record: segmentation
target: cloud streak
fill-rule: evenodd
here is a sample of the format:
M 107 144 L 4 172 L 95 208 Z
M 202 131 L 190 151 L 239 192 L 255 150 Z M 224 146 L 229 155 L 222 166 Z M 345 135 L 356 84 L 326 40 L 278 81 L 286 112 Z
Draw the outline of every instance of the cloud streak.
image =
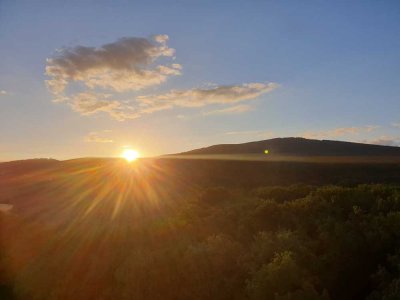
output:
M 270 92 L 279 86 L 273 83 L 251 83 L 250 84 L 223 86 L 215 87 L 207 89 L 173 90 L 165 94 L 144 96 L 140 96 L 132 100 L 123 100 L 116 98 L 115 94 L 97 93 L 91 91 L 80 93 L 70 96 L 66 102 L 70 105 L 73 110 L 83 115 L 93 115 L 102 112 L 106 113 L 114 119 L 120 121 L 139 118 L 144 115 L 174 108 L 175 107 L 194 108 L 203 107 L 212 104 L 233 104 L 244 101 L 252 100 L 261 95 Z M 243 113 L 252 109 L 250 105 L 238 105 L 226 108 L 207 112 L 203 115 L 214 115 L 237 114 Z
M 380 128 L 380 126 L 374 125 L 366 125 L 368 126 L 356 127 L 345 127 L 335 128 L 330 130 L 318 131 L 308 131 L 304 132 L 301 136 L 305 138 L 316 139 L 333 138 L 340 137 L 348 135 L 357 135 L 361 133 L 369 133 L 379 128 Z
M 253 109 L 250 105 L 238 105 L 230 107 L 224 109 L 220 109 L 211 111 L 209 111 L 202 114 L 206 116 L 215 115 L 239 114 L 244 113 L 250 111 Z
M 229 135 L 242 136 L 251 136 L 259 138 L 272 138 L 277 135 L 272 131 L 268 130 L 247 130 L 243 131 L 234 131 L 226 132 L 225 134 Z
M 68 102 L 72 109 L 82 115 L 93 115 L 102 112 L 106 113 L 115 120 L 122 121 L 129 119 L 134 119 L 139 117 L 140 113 L 126 102 L 117 100 L 113 100 L 112 95 L 108 94 L 98 94 L 88 92 L 90 93 L 80 93 L 71 97 Z
M 61 49 L 52 57 L 47 60 L 46 74 L 50 79 L 46 81 L 47 87 L 54 97 L 53 102 L 68 104 L 73 110 L 85 116 L 106 113 L 112 118 L 119 121 L 138 118 L 144 115 L 177 107 L 190 108 L 198 108 L 213 104 L 224 105 L 231 105 L 254 99 L 277 88 L 278 84 L 269 82 L 263 83 L 258 82 L 230 85 L 215 85 L 204 88 L 180 89 L 174 89 L 162 94 L 142 95 L 134 97 L 123 93 L 142 90 L 146 88 L 159 86 L 172 76 L 181 75 L 182 65 L 175 63 L 166 64 L 165 59 L 174 59 L 175 50 L 167 45 L 168 35 L 156 35 L 151 39 L 132 37 L 123 38 L 111 43 L 96 47 L 79 46 Z M 214 115 L 237 114 L 248 111 L 252 108 L 247 105 L 237 105 L 227 108 L 223 108 L 205 113 L 204 115 Z
M 400 146 L 400 139 L 399 137 L 387 136 L 383 135 L 385 136 L 381 136 L 375 139 L 369 140 L 364 140 L 363 142 L 371 144 L 381 145 L 392 146 Z
M 0 90 L 0 98 L 2 96 L 6 96 L 11 95 L 11 93 L 5 90 Z
M 279 85 L 275 83 L 245 83 L 247 84 L 235 85 L 226 85 L 209 88 L 197 88 L 186 90 L 173 90 L 165 94 L 144 96 L 137 97 L 143 112 L 148 113 L 161 110 L 169 109 L 176 106 L 179 107 L 201 107 L 212 104 L 232 104 L 257 98 L 261 95 L 275 90 Z
M 106 137 L 103 135 L 111 132 L 111 130 L 104 130 L 100 132 L 95 131 L 91 132 L 86 136 L 85 141 L 91 143 L 112 143 L 114 142 L 113 139 Z

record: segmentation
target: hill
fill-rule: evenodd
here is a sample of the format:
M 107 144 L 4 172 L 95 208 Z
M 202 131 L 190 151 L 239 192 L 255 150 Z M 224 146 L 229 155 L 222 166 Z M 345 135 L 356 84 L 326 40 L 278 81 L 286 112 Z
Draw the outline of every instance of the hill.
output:
M 283 299 L 359 300 L 387 299 L 400 276 L 398 269 L 400 238 L 400 163 L 331 163 L 325 155 L 319 163 L 295 161 L 271 161 L 192 159 L 187 155 L 187 160 L 168 157 L 141 159 L 131 163 L 115 158 L 83 158 L 64 161 L 46 160 L 26 160 L 0 164 L 0 299 L 142 299 L 146 300 L 161 299 L 171 300 L 190 299 L 272 299 L 279 292 Z M 372 282 L 370 278 L 381 278 L 381 273 L 386 275 L 378 283 Z
M 36 159 L 32 159 L 20 160 L 5 162 L 0 162 L 0 179 L 5 178 L 9 178 L 12 176 L 16 176 L 43 170 L 54 167 L 58 165 L 59 161 L 54 159 L 38 158 Z
M 179 155 L 198 155 L 223 154 L 263 154 L 266 149 L 269 155 L 280 156 L 400 156 L 400 147 L 376 145 L 341 141 L 323 140 L 317 140 L 293 137 L 287 138 L 277 138 L 259 141 L 237 144 L 221 144 L 180 153 Z
M 237 299 L 284 299 L 357 300 L 389 299 L 396 291 L 400 277 L 398 269 L 400 241 L 400 164 L 309 163 L 305 162 L 180 159 L 168 158 L 141 159 L 129 164 L 123 159 L 101 158 L 83 158 L 64 161 L 30 160 L 0 164 L 0 283 L 0 299 L 141 299 L 145 300 L 162 299 Z M 396 294 L 391 299 L 399 299 Z

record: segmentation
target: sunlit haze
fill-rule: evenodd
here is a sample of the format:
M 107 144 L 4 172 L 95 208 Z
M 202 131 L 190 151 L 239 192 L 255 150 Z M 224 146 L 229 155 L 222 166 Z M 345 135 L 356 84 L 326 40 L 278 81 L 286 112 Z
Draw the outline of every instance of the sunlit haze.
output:
M 399 300 L 400 294 L 400 0 L 217 0 L 149 0 L 143 1 L 121 0 L 0 0 L 0 300 L 341 300 Z
M 131 162 L 136 160 L 140 156 L 138 152 L 138 151 L 131 149 L 127 149 L 123 151 L 122 156 L 126 161 Z
M 94 10 L 94 1 L 21 1 L 1 0 L 0 7 L 1 62 L 0 68 L 0 161 L 37 157 L 64 159 L 83 157 L 111 157 L 126 144 L 136 145 L 144 156 L 174 153 L 215 144 L 238 143 L 280 137 L 301 137 L 362 142 L 386 145 L 398 145 L 400 136 L 400 85 L 398 73 L 400 66 L 400 6 L 398 1 L 227 1 L 96 1 Z

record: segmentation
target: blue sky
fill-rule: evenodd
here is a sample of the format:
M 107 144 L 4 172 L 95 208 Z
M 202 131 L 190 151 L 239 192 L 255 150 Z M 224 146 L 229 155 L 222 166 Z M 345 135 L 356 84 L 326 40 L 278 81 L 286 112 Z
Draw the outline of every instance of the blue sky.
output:
M 34 157 L 53 157 L 62 159 L 84 156 L 117 156 L 127 146 L 135 148 L 145 155 L 171 153 L 218 143 L 235 143 L 284 136 L 301 136 L 313 138 L 358 141 L 397 145 L 400 140 L 400 3 L 396 1 L 16 1 L 0 0 L 0 153 L 0 160 Z M 112 69 L 115 59 L 119 65 L 139 57 L 134 50 L 124 61 L 117 55 L 122 43 L 120 38 L 128 38 L 128 47 L 135 47 L 143 41 L 158 51 L 150 65 L 143 66 L 143 60 L 130 69 Z M 91 47 L 79 62 L 95 57 L 96 61 L 90 67 L 78 65 L 76 71 L 65 67 L 65 62 L 77 62 L 77 46 Z M 46 79 L 59 83 L 61 72 L 68 82 L 63 92 L 66 100 L 54 102 L 58 95 L 46 86 Z M 132 80 L 121 87 L 116 79 L 109 81 L 103 78 L 103 74 L 132 75 Z M 106 49 L 111 44 L 106 63 L 99 49 Z M 137 68 L 152 72 L 145 79 Z M 46 66 L 53 66 L 57 72 L 46 72 Z M 85 105 L 90 92 L 91 110 Z M 164 48 L 175 49 L 174 53 L 162 52 Z M 163 72 L 158 66 L 167 67 Z

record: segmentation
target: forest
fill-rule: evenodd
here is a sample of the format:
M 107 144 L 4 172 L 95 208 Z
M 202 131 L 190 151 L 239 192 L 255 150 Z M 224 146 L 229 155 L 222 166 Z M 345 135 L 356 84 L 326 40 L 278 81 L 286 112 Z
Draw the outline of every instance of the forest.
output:
M 78 169 L 71 163 L 59 172 L 60 166 L 37 173 L 31 177 L 41 182 L 29 183 L 26 174 L 8 182 L 9 192 L 3 187 L 2 201 L 13 196 L 15 209 L 8 213 L 1 213 L 1 270 L 1 299 L 274 299 L 278 300 L 349 299 L 400 299 L 400 186 L 395 183 L 388 183 L 296 184 L 267 185 L 229 184 L 199 184 L 183 182 L 178 171 L 167 170 L 176 178 L 161 176 L 155 172 L 160 165 L 143 167 L 121 171 L 121 166 L 95 163 L 97 169 L 88 164 Z M 128 171 L 130 180 L 125 179 Z

